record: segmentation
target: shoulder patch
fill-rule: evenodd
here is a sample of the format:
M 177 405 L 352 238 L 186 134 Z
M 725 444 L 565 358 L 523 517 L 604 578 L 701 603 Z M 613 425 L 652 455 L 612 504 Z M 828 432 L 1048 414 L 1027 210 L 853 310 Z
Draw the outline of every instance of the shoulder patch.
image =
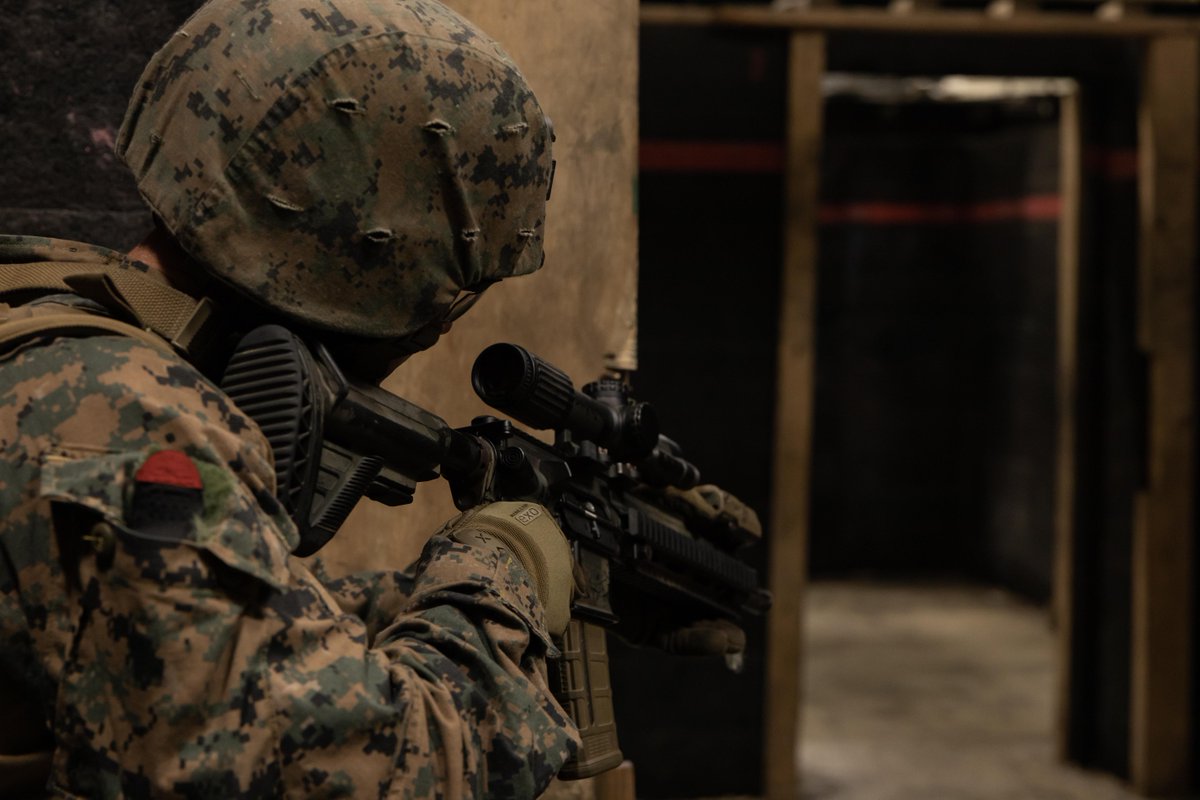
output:
M 149 456 L 135 474 L 135 481 L 139 483 L 157 484 L 188 489 L 203 490 L 203 485 L 199 471 L 193 461 L 184 453 L 178 450 L 160 450 Z
M 191 537 L 195 519 L 203 510 L 203 483 L 197 466 L 186 454 L 177 450 L 160 450 L 150 455 L 134 474 L 135 485 L 128 521 L 135 532 L 160 540 L 176 541 Z

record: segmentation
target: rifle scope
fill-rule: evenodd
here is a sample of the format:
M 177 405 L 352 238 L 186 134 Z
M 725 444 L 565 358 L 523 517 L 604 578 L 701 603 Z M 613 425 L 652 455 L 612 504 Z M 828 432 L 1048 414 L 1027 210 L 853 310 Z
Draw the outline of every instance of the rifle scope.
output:
M 490 406 L 534 428 L 541 429 L 565 429 L 577 437 L 607 448 L 613 457 L 625 461 L 639 461 L 653 452 L 659 441 L 658 418 L 649 404 L 612 398 L 607 403 L 576 391 L 568 375 L 517 344 L 497 343 L 486 348 L 476 359 L 472 372 L 472 384 L 479 397 Z

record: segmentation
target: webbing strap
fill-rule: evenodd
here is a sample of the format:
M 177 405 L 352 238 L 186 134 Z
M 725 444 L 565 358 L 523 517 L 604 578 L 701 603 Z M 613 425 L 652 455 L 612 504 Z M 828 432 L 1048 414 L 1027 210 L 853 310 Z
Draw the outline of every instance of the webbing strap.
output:
M 9 292 L 39 290 L 77 293 L 111 308 L 114 304 L 141 326 L 157 334 L 182 351 L 187 352 L 211 317 L 212 305 L 206 298 L 198 300 L 156 278 L 132 268 L 103 264 L 72 262 L 38 262 L 29 264 L 0 264 L 0 297 Z
M 0 356 L 26 342 L 44 335 L 82 337 L 95 335 L 116 334 L 136 339 L 155 347 L 170 352 L 170 348 L 162 338 L 154 334 L 117 320 L 81 313 L 61 313 L 41 314 L 13 319 L 6 319 L 0 313 Z

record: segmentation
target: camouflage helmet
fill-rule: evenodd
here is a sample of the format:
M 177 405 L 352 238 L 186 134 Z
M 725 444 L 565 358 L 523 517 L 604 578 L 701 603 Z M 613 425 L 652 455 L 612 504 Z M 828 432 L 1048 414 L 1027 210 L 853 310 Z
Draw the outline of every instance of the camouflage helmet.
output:
M 499 45 L 457 14 L 433 0 L 211 0 L 198 10 L 154 57 L 144 71 L 118 137 L 117 152 L 133 172 L 142 195 L 185 251 L 211 272 L 261 303 L 318 328 L 365 337 L 402 337 L 442 318 L 461 290 L 478 290 L 504 277 L 532 272 L 541 265 L 545 207 L 552 171 L 550 126 L 524 78 Z

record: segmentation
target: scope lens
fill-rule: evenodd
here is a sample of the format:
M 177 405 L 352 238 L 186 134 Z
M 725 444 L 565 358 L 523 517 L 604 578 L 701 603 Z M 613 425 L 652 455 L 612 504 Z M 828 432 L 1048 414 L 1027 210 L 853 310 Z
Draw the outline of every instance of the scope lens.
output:
M 489 406 L 511 401 L 524 380 L 527 366 L 525 355 L 521 348 L 511 344 L 499 343 L 488 347 L 477 357 L 472 372 L 472 382 L 476 392 Z

